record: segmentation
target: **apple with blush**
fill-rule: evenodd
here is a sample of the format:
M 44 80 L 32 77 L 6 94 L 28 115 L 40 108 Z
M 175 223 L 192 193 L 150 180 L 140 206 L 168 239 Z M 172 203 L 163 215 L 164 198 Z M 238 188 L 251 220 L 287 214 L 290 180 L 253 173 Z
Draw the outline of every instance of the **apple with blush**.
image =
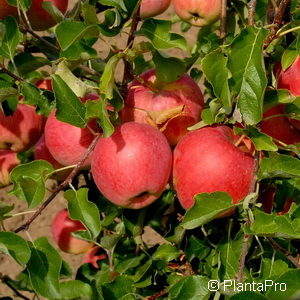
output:
M 10 150 L 0 150 L 0 187 L 3 187 L 9 185 L 11 181 L 10 180 L 10 172 L 11 172 L 13 168 L 20 164 L 20 161 L 17 156 L 17 153 Z
M 56 243 L 60 249 L 64 252 L 74 254 L 86 253 L 94 246 L 92 243 L 76 238 L 71 235 L 73 231 L 74 232 L 81 230 L 87 230 L 84 226 L 80 221 L 71 219 L 69 216 L 67 209 L 63 209 L 56 214 L 54 218 L 51 226 L 51 230 L 53 238 Z
M 234 135 L 232 128 L 225 126 L 218 126 L 214 127 L 206 127 L 190 132 L 183 137 L 176 146 L 174 151 L 173 170 L 173 183 L 179 200 L 184 209 L 190 209 L 194 204 L 194 196 L 201 193 L 210 193 L 219 191 L 226 192 L 232 197 L 234 204 L 238 203 L 253 191 L 255 180 L 255 160 L 250 154 L 238 148 L 235 144 L 241 137 Z
M 0 0 L 0 20 L 2 20 L 6 18 L 8 16 L 16 16 L 17 14 L 17 8 L 10 5 L 8 3 L 6 0 Z
M 44 129 L 44 125 L 45 121 L 43 116 L 36 113 L 35 107 L 25 104 L 19 103 L 16 108 L 12 115 L 6 116 L 2 110 L 0 112 L 0 149 L 9 149 L 13 151 L 18 152 L 24 151 L 28 149 L 36 143 L 42 134 Z
M 172 154 L 171 149 L 164 135 L 157 129 L 149 125 L 133 122 L 127 122 L 116 128 L 112 136 L 108 138 L 100 138 L 94 150 L 91 169 L 94 181 L 101 192 L 109 201 L 119 206 L 132 209 L 139 209 L 149 205 L 157 199 L 158 199 L 164 190 L 170 175 L 172 163 Z
M 156 16 L 162 13 L 166 10 L 167 10 L 171 2 L 171 0 L 143 0 L 141 1 L 140 10 L 140 17 L 144 19 Z
M 135 79 L 129 86 L 123 109 L 120 114 L 122 122 L 127 122 L 132 121 L 149 124 L 158 127 L 165 135 L 171 145 L 176 145 L 180 138 L 187 133 L 187 128 L 200 121 L 201 112 L 204 106 L 203 96 L 199 87 L 191 77 L 185 74 L 175 81 L 170 83 L 165 83 L 161 82 L 157 79 L 155 69 L 150 69 L 139 76 L 142 81 L 142 83 Z M 166 118 L 162 126 L 155 123 L 150 114 L 161 114 L 165 114 Z
M 222 0 L 173 0 L 173 4 L 176 14 L 184 21 L 192 25 L 200 27 L 207 26 L 213 23 L 219 19 L 221 14 Z

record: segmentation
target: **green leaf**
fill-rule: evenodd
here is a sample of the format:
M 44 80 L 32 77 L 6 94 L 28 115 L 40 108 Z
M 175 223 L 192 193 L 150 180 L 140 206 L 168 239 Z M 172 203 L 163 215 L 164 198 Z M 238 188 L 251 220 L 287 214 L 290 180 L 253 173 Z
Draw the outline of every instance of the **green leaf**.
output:
M 212 86 L 215 94 L 221 101 L 227 113 L 231 113 L 231 97 L 229 87 L 228 80 L 230 76 L 227 68 L 227 64 L 228 58 L 222 53 L 221 49 L 216 49 L 205 56 L 202 61 L 202 69 L 206 78 Z
M 121 238 L 122 236 L 119 234 L 113 234 L 109 235 L 106 235 L 100 239 L 100 244 L 104 249 L 109 250 L 113 250 Z
M 13 17 L 9 16 L 5 19 L 4 23 L 5 25 L 5 32 L 4 36 L 0 45 L 0 56 L 2 56 L 13 61 L 14 59 L 15 52 L 19 43 L 20 43 L 22 39 L 22 35 L 18 28 L 18 25 L 16 21 Z
M 267 85 L 265 70 L 263 59 L 263 43 L 268 31 L 264 29 L 257 29 L 254 27 L 247 27 L 241 31 L 241 32 L 233 41 L 231 45 L 231 52 L 228 61 L 228 67 L 232 75 L 231 83 L 238 99 L 238 106 L 242 114 L 244 122 L 249 125 L 254 125 L 261 121 L 262 117 L 262 113 L 264 92 Z
M 14 57 L 14 61 L 17 68 L 20 76 L 24 76 L 31 72 L 32 72 L 39 68 L 50 64 L 49 60 L 43 57 L 35 56 L 32 55 L 28 53 L 21 53 Z
M 173 57 L 167 57 L 163 55 L 157 51 L 156 50 L 153 56 L 153 60 L 156 67 L 156 74 L 159 81 L 162 82 L 168 83 L 173 82 L 179 79 L 184 74 L 186 67 L 185 68 L 185 63 L 181 60 L 177 58 Z
M 190 300 L 208 300 L 210 296 L 210 292 L 208 289 L 208 285 L 209 279 L 204 276 L 200 276 L 196 275 L 198 276 L 190 276 L 184 277 L 173 285 L 169 290 L 169 298 L 167 299 L 178 300 L 183 300 L 181 299 Z
M 4 101 L 5 100 L 9 99 L 9 97 L 13 96 L 17 96 L 19 94 L 18 90 L 13 87 L 12 86 L 12 85 L 6 82 L 2 81 L 0 81 L 0 102 Z
M 297 97 L 290 93 L 290 91 L 281 89 L 277 89 L 279 90 L 267 90 L 264 97 L 264 112 L 277 105 L 278 104 L 283 104 L 292 103 L 299 97 Z
M 260 278 L 268 280 L 271 279 L 273 280 L 276 279 L 284 273 L 288 271 L 289 271 L 289 267 L 287 263 L 282 260 L 274 260 L 267 258 L 263 258 L 262 261 L 262 270 Z
M 63 122 L 65 122 L 78 127 L 83 128 L 86 126 L 85 115 L 85 106 L 78 98 L 72 90 L 62 78 L 58 75 L 52 75 L 52 83 L 55 96 L 56 100 L 56 105 L 57 109 L 56 114 L 57 119 Z
M 99 101 L 93 100 L 94 101 L 88 100 L 86 103 L 86 119 L 93 118 L 97 118 L 103 131 L 103 137 L 108 137 L 112 135 L 114 131 L 114 127 L 110 120 L 109 115 L 107 109 L 107 101 L 103 99 Z
M 42 4 L 42 8 L 46 10 L 51 16 L 55 21 L 57 23 L 61 22 L 64 18 L 64 16 L 62 12 L 55 6 L 53 2 L 49 1 L 43 1 Z
M 210 248 L 204 240 L 201 240 L 195 237 L 196 236 L 192 236 L 189 238 L 189 242 L 187 248 L 186 247 L 185 253 L 190 260 L 191 260 L 195 257 L 197 257 L 201 260 L 205 258 L 208 254 L 210 252 Z
M 133 293 L 134 291 L 133 285 L 133 281 L 126 276 L 120 276 L 116 277 L 116 278 L 113 282 L 104 284 L 101 288 L 102 288 L 103 298 L 105 299 L 114 300 L 118 300 L 122 297 L 130 293 Z
M 92 288 L 90 285 L 79 280 L 72 280 L 68 281 L 62 282 L 60 284 L 60 299 L 76 299 L 78 298 L 82 300 L 88 300 L 92 298 L 92 294 L 93 294 Z
M 62 50 L 66 50 L 67 49 L 76 42 L 82 38 L 93 37 L 98 37 L 99 31 L 98 27 L 95 25 L 88 25 L 88 26 L 81 22 L 73 21 L 63 21 L 57 26 L 55 31 L 56 33 L 57 38 Z
M 2 202 L 0 202 L 0 221 L 4 220 L 10 217 L 10 215 L 8 213 L 12 211 L 14 209 L 14 205 L 8 206 L 10 205 L 6 205 Z
M 49 243 L 46 238 L 43 237 L 36 240 L 31 246 L 31 257 L 27 265 L 27 271 L 28 271 L 31 284 L 36 293 L 49 299 L 56 298 L 60 299 L 59 284 L 59 277 L 60 271 L 62 264 L 62 260 L 58 253 Z
M 266 236 L 279 237 L 289 239 L 300 239 L 300 218 L 291 218 L 290 213 L 287 213 L 283 215 L 279 215 L 269 214 L 263 212 L 257 209 L 254 213 L 254 221 L 251 226 L 249 231 L 246 227 L 245 231 L 250 234 L 254 234 L 260 236 Z
M 88 200 L 88 188 L 82 188 L 77 191 L 68 190 L 64 193 L 64 197 L 68 200 L 68 209 L 71 218 L 75 220 L 79 220 L 87 229 L 89 231 L 92 238 L 96 239 L 99 234 L 101 230 L 101 226 L 100 217 L 99 211 L 96 205 L 92 202 Z
M 154 19 L 146 19 L 143 23 L 142 27 L 141 27 L 139 32 L 136 33 L 139 35 L 143 35 L 150 39 L 154 47 L 158 50 L 173 48 L 178 48 L 182 50 L 187 50 L 186 40 L 182 36 L 175 33 L 170 33 L 172 25 L 171 21 L 162 20 Z
M 9 255 L 20 264 L 20 265 L 25 266 L 29 260 L 31 255 L 31 252 L 29 247 L 27 243 L 23 238 L 12 232 L 0 232 L 0 253 L 8 254 Z
M 45 195 L 46 190 L 45 186 L 45 182 L 49 174 L 53 172 L 54 170 L 51 164 L 45 161 L 38 160 L 25 164 L 19 165 L 13 169 L 10 176 L 12 181 L 14 185 L 13 189 L 10 193 L 27 202 L 29 207 L 29 208 L 33 208 L 40 204 L 43 200 Z
M 281 276 L 274 282 L 272 287 L 268 290 L 267 294 L 266 294 L 268 298 L 273 300 L 292 299 L 299 299 L 300 291 L 299 283 L 300 279 L 300 271 L 299 269 L 297 270 L 292 270 L 288 272 L 287 272 Z M 276 286 L 277 288 L 274 287 Z
M 186 229 L 193 229 L 197 227 L 201 226 L 215 218 L 221 214 L 235 207 L 235 206 L 232 202 L 232 198 L 228 194 L 224 192 L 215 192 L 210 194 L 206 193 L 199 194 L 195 196 L 195 203 L 193 207 L 186 212 L 184 219 L 181 225 Z
M 291 66 L 296 59 L 299 54 L 298 53 L 296 46 L 296 41 L 298 40 L 294 40 L 285 50 L 282 55 L 281 60 L 282 69 L 285 70 Z
M 174 246 L 170 244 L 161 244 L 155 252 L 152 257 L 155 260 L 163 260 L 168 262 L 172 260 L 176 259 L 180 256 L 181 252 Z
M 291 178 L 292 177 L 300 177 L 300 160 L 294 157 L 287 155 L 275 153 L 269 153 L 269 157 L 265 157 L 262 161 L 259 168 L 258 177 L 260 180 L 268 178 L 279 177 Z

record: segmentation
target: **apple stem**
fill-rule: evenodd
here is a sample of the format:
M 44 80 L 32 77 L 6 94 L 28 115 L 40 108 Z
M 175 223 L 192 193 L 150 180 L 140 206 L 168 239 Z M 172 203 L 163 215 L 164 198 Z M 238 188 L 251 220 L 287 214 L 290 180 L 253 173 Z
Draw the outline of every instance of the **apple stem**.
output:
M 258 0 L 251 0 L 248 4 L 249 11 L 248 12 L 248 24 L 249 26 L 253 26 L 254 24 L 254 18 L 255 12 L 257 1 Z
M 234 144 L 237 148 L 241 143 L 241 141 L 242 143 L 245 137 L 245 135 L 241 135 L 241 136 Z
M 223 39 L 226 35 L 226 28 L 227 12 L 227 0 L 222 0 L 221 5 L 221 9 L 220 26 L 220 38 Z
M 168 290 L 166 289 L 164 289 L 159 292 L 153 295 L 146 298 L 146 300 L 154 300 L 160 298 L 160 297 L 165 295 L 168 294 Z
M 97 134 L 88 148 L 81 160 L 77 163 L 75 167 L 72 171 L 67 177 L 54 191 L 42 204 L 39 208 L 33 215 L 30 219 L 20 226 L 13 231 L 17 233 L 24 230 L 28 230 L 28 229 L 31 224 L 42 212 L 52 201 L 59 193 L 61 191 L 70 184 L 75 176 L 77 175 L 86 159 L 94 149 L 97 143 L 101 136 L 101 134 Z

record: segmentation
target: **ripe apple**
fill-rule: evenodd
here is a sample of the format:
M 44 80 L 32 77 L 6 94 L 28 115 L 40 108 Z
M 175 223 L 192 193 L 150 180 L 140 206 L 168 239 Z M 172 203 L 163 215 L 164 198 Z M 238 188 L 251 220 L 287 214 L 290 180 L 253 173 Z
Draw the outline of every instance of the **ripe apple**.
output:
M 272 137 L 285 143 L 286 144 L 294 144 L 300 142 L 300 131 L 296 128 L 290 123 L 289 118 L 282 116 L 276 116 L 284 114 L 284 105 L 276 105 L 270 109 L 265 112 L 263 116 L 264 118 L 260 124 L 261 131 Z M 275 116 L 271 118 L 266 120 L 269 116 Z
M 0 187 L 2 187 L 6 186 L 10 184 L 10 177 L 9 175 L 12 169 L 19 164 L 20 164 L 20 161 L 17 156 L 17 153 L 10 150 L 0 150 Z
M 56 161 L 62 165 L 67 166 L 76 164 L 81 160 L 94 138 L 93 134 L 88 127 L 82 128 L 77 127 L 60 121 L 55 117 L 56 110 L 53 110 L 49 116 L 46 123 L 45 130 L 45 141 L 48 149 L 51 154 Z M 96 120 L 91 120 L 88 125 L 94 132 L 99 132 Z M 83 165 L 85 167 L 89 167 L 91 163 L 92 152 Z
M 121 112 L 121 118 L 123 122 L 133 121 L 153 125 L 162 125 L 160 129 L 165 135 L 171 145 L 176 145 L 178 141 L 183 135 L 187 133 L 187 128 L 200 120 L 200 113 L 204 106 L 203 96 L 199 87 L 191 77 L 185 74 L 175 82 L 168 83 L 158 82 L 154 68 L 140 75 L 140 77 L 143 81 L 144 85 L 135 80 L 130 84 L 124 106 Z M 165 119 L 162 124 L 155 124 L 155 120 L 151 120 L 149 113 L 158 113 L 165 114 Z M 174 110 L 175 114 L 171 115 Z
M 172 161 L 172 154 L 171 149 L 164 135 L 158 130 L 150 125 L 132 122 L 127 122 L 117 128 L 112 136 L 108 138 L 100 138 L 95 148 L 92 163 L 92 175 L 97 186 L 102 193 L 107 199 L 115 204 L 126 208 L 139 209 L 149 205 L 157 199 L 163 192 L 170 176 Z
M 192 25 L 201 27 L 209 25 L 216 21 L 220 17 L 222 1 L 220 0 L 173 0 L 173 3 L 176 14 L 184 21 L 189 23 Z
M 38 115 L 35 110 L 35 107 L 24 104 L 18 104 L 16 109 L 11 116 L 6 116 L 4 115 L 3 111 L 0 111 L 0 149 L 9 149 L 13 151 L 18 152 L 23 151 L 28 149 L 38 141 L 43 132 L 44 126 L 44 118 L 42 115 Z
M 148 18 L 156 16 L 164 12 L 169 6 L 171 2 L 171 0 L 143 0 L 141 1 L 140 10 L 140 17 L 144 19 L 144 18 Z
M 294 62 L 288 69 L 284 70 L 282 69 L 280 63 L 276 67 L 276 63 L 274 69 L 277 67 L 277 88 L 280 89 L 285 89 L 289 90 L 292 94 L 296 96 L 300 96 L 300 56 L 298 56 Z M 289 120 L 291 123 L 296 129 L 300 130 L 300 120 L 290 119 Z
M 36 84 L 36 85 L 38 88 L 50 91 L 54 90 L 52 88 L 52 81 L 49 79 L 41 79 L 43 80 L 39 80 Z
M 57 244 L 59 248 L 63 251 L 67 253 L 77 254 L 84 253 L 88 252 L 93 246 L 93 244 L 89 242 L 73 237 L 70 233 L 82 230 L 86 230 L 86 229 L 81 222 L 77 220 L 73 220 L 69 218 L 68 212 L 65 208 L 56 214 L 53 220 L 51 227 L 52 235 L 54 240 Z
M 16 7 L 14 7 L 8 4 L 6 0 L 0 0 L 0 20 L 4 19 L 8 16 L 13 16 L 17 15 L 17 11 Z
M 84 257 L 82 262 L 84 263 L 88 263 L 92 264 L 94 268 L 99 269 L 98 261 L 101 260 L 103 260 L 107 258 L 107 255 L 104 253 L 100 253 L 98 252 L 102 249 L 98 246 L 96 246 L 94 247 L 86 253 Z
M 40 31 L 46 30 L 52 27 L 56 24 L 56 22 L 51 16 L 42 6 L 43 2 L 49 1 L 53 3 L 63 14 L 66 12 L 68 5 L 68 0 L 32 0 L 31 6 L 27 13 L 29 21 L 33 30 Z
M 215 127 L 207 127 L 193 131 L 185 135 L 179 142 L 174 151 L 173 174 L 173 182 L 181 205 L 187 210 L 194 205 L 194 195 L 201 193 L 210 193 L 218 191 L 226 192 L 232 197 L 234 205 L 240 201 L 252 191 L 255 179 L 255 159 L 249 154 L 236 147 L 234 143 L 240 138 L 235 136 L 231 128 L 224 126 L 217 126 Z

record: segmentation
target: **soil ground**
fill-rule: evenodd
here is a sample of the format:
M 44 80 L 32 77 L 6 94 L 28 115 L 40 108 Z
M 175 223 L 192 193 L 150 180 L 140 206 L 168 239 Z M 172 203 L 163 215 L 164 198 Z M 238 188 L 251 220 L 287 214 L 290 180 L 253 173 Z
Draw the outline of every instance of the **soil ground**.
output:
M 35 239 L 39 237 L 44 236 L 48 238 L 50 242 L 54 245 L 51 235 L 51 231 L 50 229 L 53 216 L 62 209 L 66 207 L 66 202 L 60 193 L 55 199 L 43 212 L 36 221 L 32 223 L 28 232 L 30 236 L 27 236 L 23 233 L 20 234 L 27 239 L 30 238 Z M 0 254 L 0 273 L 7 275 L 12 278 L 15 278 L 16 276 L 22 269 L 14 260 L 6 256 Z M 15 206 L 13 213 L 23 212 L 27 210 L 27 204 L 13 196 L 7 195 L 7 192 L 13 188 L 10 186 L 1 190 L 0 191 L 0 201 L 9 205 L 14 204 Z M 5 221 L 6 230 L 12 230 L 23 224 L 29 215 L 23 215 L 21 216 L 15 217 Z M 81 263 L 82 259 L 82 255 L 74 255 L 62 253 L 62 257 L 67 261 L 74 271 L 77 270 Z M 155 244 L 161 242 L 160 237 L 155 234 L 150 228 L 147 228 L 144 235 L 144 239 L 147 244 Z M 121 36 L 118 36 L 112 39 L 107 39 L 110 44 L 115 43 L 116 46 L 121 49 L 125 47 L 127 38 L 126 33 Z M 0 297 L 9 296 L 15 299 L 22 299 L 18 297 L 6 286 L 0 282 Z M 196 39 L 198 29 L 192 28 L 186 36 L 188 40 L 189 45 L 193 45 Z M 104 58 L 108 52 L 108 48 L 101 40 L 97 46 L 100 57 Z M 184 55 L 182 51 L 174 49 L 169 53 L 180 58 Z M 173 13 L 172 7 L 163 15 L 159 18 L 169 18 Z M 48 182 L 48 189 L 53 189 L 56 184 L 55 180 Z M 76 1 L 72 0 L 70 3 L 70 8 Z M 174 30 L 180 32 L 178 27 Z M 122 75 L 122 69 L 121 72 L 116 72 Z M 44 299 L 40 297 L 39 299 Z

